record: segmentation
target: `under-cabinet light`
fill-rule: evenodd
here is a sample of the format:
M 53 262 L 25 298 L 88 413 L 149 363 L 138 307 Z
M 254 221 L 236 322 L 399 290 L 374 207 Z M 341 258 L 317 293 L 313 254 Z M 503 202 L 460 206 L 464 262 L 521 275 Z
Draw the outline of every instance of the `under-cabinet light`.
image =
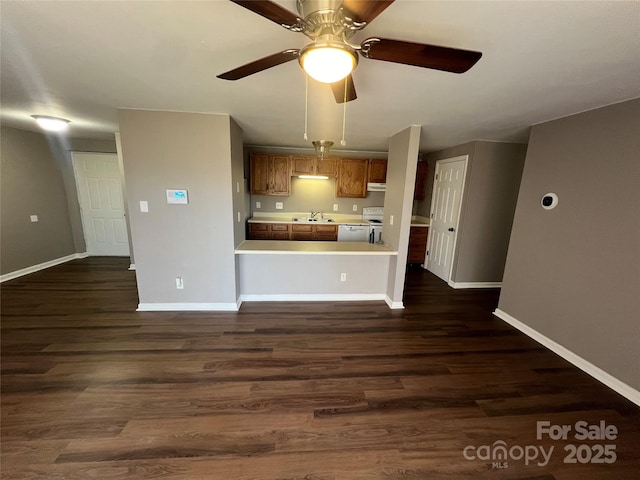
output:
M 323 180 L 327 180 L 329 178 L 328 176 L 318 175 L 299 175 L 298 178 L 307 179 Z

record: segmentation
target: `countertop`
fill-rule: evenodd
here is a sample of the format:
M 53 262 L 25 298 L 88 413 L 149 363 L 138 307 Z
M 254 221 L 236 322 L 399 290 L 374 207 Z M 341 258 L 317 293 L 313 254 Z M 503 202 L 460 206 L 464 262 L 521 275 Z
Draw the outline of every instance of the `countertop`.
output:
M 413 227 L 429 227 L 430 225 L 430 219 L 426 217 L 418 216 L 412 216 L 411 225 Z
M 304 218 L 309 216 L 309 213 L 303 213 L 289 212 L 280 214 L 278 213 L 266 213 L 256 212 L 253 217 L 247 219 L 248 223 L 273 223 L 296 224 L 309 224 L 306 222 L 298 222 L 293 220 L 293 218 Z M 331 222 L 314 222 L 310 224 L 331 225 L 349 224 L 350 225 L 369 225 L 369 223 L 362 220 L 362 216 L 356 216 L 341 214 L 325 214 L 325 218 L 331 219 Z M 411 222 L 411 226 L 418 227 L 430 227 L 430 220 L 428 217 L 416 216 L 412 216 Z
M 257 240 L 246 240 L 239 245 L 235 250 L 235 254 L 291 254 L 314 255 L 318 254 L 323 255 L 386 255 L 390 256 L 397 255 L 397 251 L 393 250 L 389 246 L 382 244 L 371 244 L 367 242 L 343 242 L 321 241 L 301 241 Z
M 332 225 L 346 224 L 355 225 L 369 225 L 369 223 L 362 220 L 362 216 L 352 216 L 341 214 L 337 214 L 331 215 L 325 214 L 324 217 L 333 221 L 329 222 L 302 222 L 294 221 L 293 218 L 305 218 L 310 216 L 309 213 L 301 213 L 289 212 L 285 214 L 272 214 L 274 213 L 265 214 L 255 213 L 254 216 L 248 219 L 248 223 L 272 223 L 295 224 L 309 224 Z

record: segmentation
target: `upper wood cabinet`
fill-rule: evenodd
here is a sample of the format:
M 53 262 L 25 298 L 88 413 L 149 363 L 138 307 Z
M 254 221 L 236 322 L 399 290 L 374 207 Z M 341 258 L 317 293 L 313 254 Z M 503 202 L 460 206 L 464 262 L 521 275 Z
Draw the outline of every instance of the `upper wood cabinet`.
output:
M 369 162 L 368 178 L 368 182 L 373 183 L 386 183 L 387 164 L 387 160 L 381 159 L 370 159 Z
M 291 177 L 291 164 L 289 155 L 265 154 L 250 154 L 250 177 L 251 193 L 259 195 L 290 195 Z
M 356 159 L 340 158 L 338 164 L 338 175 L 336 183 L 336 197 L 365 198 L 367 191 L 368 169 L 369 160 L 365 159 Z
M 292 169 L 291 174 L 292 176 L 303 175 L 324 175 L 335 178 L 337 174 L 337 158 L 328 158 L 321 160 L 313 156 L 292 156 Z
M 427 177 L 428 171 L 428 163 L 425 161 L 419 161 L 417 164 L 417 169 L 415 186 L 414 197 L 415 200 L 424 200 L 426 197 Z

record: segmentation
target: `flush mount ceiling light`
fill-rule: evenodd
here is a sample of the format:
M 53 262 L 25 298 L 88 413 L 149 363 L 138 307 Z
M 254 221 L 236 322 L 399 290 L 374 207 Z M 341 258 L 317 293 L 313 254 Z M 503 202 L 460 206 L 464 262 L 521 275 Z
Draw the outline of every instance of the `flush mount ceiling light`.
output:
M 70 121 L 62 118 L 50 116 L 38 115 L 31 115 L 31 117 L 35 119 L 39 126 L 45 130 L 50 131 L 58 132 L 66 130 Z
M 299 62 L 308 75 L 320 82 L 325 83 L 334 83 L 343 79 L 349 75 L 357 65 L 358 61 L 358 56 L 356 51 L 344 42 L 336 41 L 332 39 L 333 35 L 328 35 L 326 40 L 319 40 L 306 46 L 300 51 Z

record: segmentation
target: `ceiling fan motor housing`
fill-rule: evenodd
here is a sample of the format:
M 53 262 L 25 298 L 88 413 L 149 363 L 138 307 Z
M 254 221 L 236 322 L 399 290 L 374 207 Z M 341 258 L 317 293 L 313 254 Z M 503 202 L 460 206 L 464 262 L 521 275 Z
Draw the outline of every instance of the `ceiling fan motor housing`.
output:
M 314 40 L 326 35 L 332 35 L 336 36 L 338 41 L 349 39 L 354 35 L 356 31 L 364 27 L 364 24 L 360 24 L 346 17 L 342 8 L 343 0 L 297 0 L 297 9 L 299 13 L 304 20 L 303 33 Z

